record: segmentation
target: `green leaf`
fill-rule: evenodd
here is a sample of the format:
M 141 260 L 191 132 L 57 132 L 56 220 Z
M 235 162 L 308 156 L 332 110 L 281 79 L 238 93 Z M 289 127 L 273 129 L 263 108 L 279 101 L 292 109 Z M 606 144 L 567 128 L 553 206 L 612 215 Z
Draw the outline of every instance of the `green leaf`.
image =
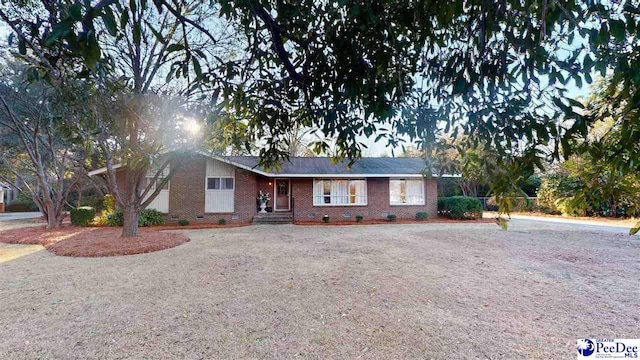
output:
M 507 230 L 508 228 L 508 220 L 500 216 L 496 219 L 498 223 L 498 224 L 502 230 Z
M 611 32 L 616 42 L 622 42 L 625 38 L 625 26 L 623 21 L 619 20 L 609 20 L 611 23 Z
M 129 14 L 128 10 L 125 9 L 120 18 L 120 27 L 121 29 L 125 29 L 128 23 L 129 19 Z
M 140 44 L 141 38 L 141 32 L 140 23 L 137 23 L 137 22 L 133 24 L 133 40 L 135 44 Z
M 40 78 L 40 74 L 38 69 L 34 67 L 32 67 L 27 70 L 27 81 L 30 82 L 38 81 Z
M 69 17 L 75 21 L 80 21 L 82 18 L 82 4 L 79 2 L 77 2 L 70 7 L 69 7 L 68 11 Z
M 110 35 L 115 36 L 117 35 L 117 31 L 118 31 L 115 18 L 113 13 L 111 9 L 109 8 L 105 8 L 101 15 L 102 18 L 106 28 Z
M 19 37 L 18 46 L 18 50 L 21 55 L 26 55 L 26 43 L 24 38 L 23 37 Z
M 203 74 L 202 73 L 202 69 L 200 64 L 197 58 L 195 57 L 191 57 L 194 69 L 195 72 L 198 79 L 201 79 Z
M 162 36 L 162 34 L 155 29 L 148 21 L 145 21 L 145 22 L 147 26 L 159 42 L 163 44 L 166 43 L 166 39 Z
M 174 73 L 176 69 L 176 67 L 172 66 L 170 69 L 170 70 L 167 75 L 165 80 L 167 83 L 171 81 L 173 77 Z
M 44 41 L 44 46 L 50 46 L 60 38 L 63 38 L 71 32 L 73 24 L 74 24 L 74 20 L 68 18 L 63 21 L 57 24 L 53 27 L 51 32 Z
M 635 227 L 631 228 L 629 233 L 630 235 L 634 235 L 638 233 L 640 230 L 640 222 L 638 222 Z
M 173 52 L 182 50 L 185 48 L 184 45 L 176 43 L 177 44 L 172 44 L 167 47 L 167 52 Z

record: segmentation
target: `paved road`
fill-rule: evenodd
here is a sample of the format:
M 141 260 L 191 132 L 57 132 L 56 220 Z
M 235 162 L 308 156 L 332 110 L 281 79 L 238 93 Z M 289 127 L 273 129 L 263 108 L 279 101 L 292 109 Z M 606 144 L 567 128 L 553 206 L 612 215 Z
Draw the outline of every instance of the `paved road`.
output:
M 18 213 L 0 213 L 0 222 L 5 221 L 12 221 L 28 219 L 32 219 L 41 217 L 41 213 L 39 212 L 22 212 Z
M 539 217 L 535 216 L 518 215 L 512 215 L 510 220 L 514 223 L 527 223 L 529 224 L 537 222 L 552 223 L 556 223 L 569 226 L 582 228 L 586 230 L 597 231 L 611 232 L 628 234 L 632 226 L 627 226 L 602 222 L 595 220 L 591 221 L 566 218 Z

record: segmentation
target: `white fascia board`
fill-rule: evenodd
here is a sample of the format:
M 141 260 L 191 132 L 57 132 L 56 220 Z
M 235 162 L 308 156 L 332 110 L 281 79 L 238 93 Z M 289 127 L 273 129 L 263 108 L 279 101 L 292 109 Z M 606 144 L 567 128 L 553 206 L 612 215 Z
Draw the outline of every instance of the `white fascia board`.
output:
M 90 171 L 87 173 L 89 177 L 96 175 L 102 174 L 107 172 L 107 167 L 103 167 L 95 170 Z M 122 164 L 117 164 L 112 166 L 112 170 L 113 168 L 114 170 L 119 168 L 122 167 Z

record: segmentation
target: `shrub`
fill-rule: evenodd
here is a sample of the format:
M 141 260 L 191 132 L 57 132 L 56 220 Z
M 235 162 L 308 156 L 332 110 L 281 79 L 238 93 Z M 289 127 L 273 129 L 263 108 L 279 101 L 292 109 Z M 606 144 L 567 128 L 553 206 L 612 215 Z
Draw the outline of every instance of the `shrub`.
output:
M 439 199 L 438 204 L 438 210 L 441 215 L 454 219 L 474 219 L 482 217 L 482 206 L 481 201 L 473 197 L 459 196 L 450 197 Z
M 416 215 L 416 219 L 419 220 L 427 220 L 428 218 L 428 213 L 426 212 L 417 212 Z
M 322 219 L 323 222 L 327 223 L 331 220 L 330 219 L 328 215 L 324 215 Z
M 141 211 L 139 217 L 138 222 L 138 226 L 143 227 L 158 225 L 164 224 L 163 214 L 157 210 L 151 209 L 146 209 Z M 123 226 L 123 213 L 119 208 L 107 216 L 107 226 Z
M 226 225 L 226 219 L 222 218 L 218 220 L 218 224 L 221 225 Z
M 392 214 L 388 214 L 387 216 L 387 220 L 393 222 L 397 220 L 397 216 Z
M 119 209 L 115 210 L 106 216 L 107 221 L 106 222 L 108 226 L 113 227 L 122 226 L 123 224 L 123 212 Z
M 104 197 L 103 202 L 103 214 L 107 215 L 111 213 L 115 210 L 115 205 L 116 201 L 114 196 L 110 194 L 106 194 Z
M 16 199 L 10 204 L 5 204 L 5 211 L 10 212 L 28 212 L 39 211 L 37 206 L 32 200 L 28 199 Z
M 191 223 L 188 220 L 184 219 L 180 220 L 178 222 L 179 227 L 180 226 L 187 226 Z
M 359 215 L 358 214 L 355 218 L 357 223 L 358 222 L 362 222 L 363 218 L 364 220 L 363 216 Z
M 70 220 L 73 225 L 85 226 L 90 224 L 93 220 L 95 218 L 96 212 L 95 208 L 86 206 L 81 207 L 70 209 Z
M 157 225 L 161 225 L 165 223 L 162 213 L 156 210 L 152 209 L 145 209 L 140 212 L 139 220 L 138 223 L 140 227 L 144 227 Z
M 100 197 L 96 195 L 85 195 L 87 196 L 83 196 L 80 202 L 80 207 L 91 207 L 95 209 L 100 209 L 102 206 L 102 201 Z

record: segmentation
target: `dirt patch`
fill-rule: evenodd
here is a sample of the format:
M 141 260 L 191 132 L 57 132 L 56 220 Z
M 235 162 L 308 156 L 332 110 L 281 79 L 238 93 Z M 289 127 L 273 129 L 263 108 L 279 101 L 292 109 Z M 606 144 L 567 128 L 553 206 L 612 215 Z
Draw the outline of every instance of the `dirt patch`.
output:
M 369 225 L 392 224 L 417 224 L 440 223 L 467 223 L 471 224 L 486 223 L 496 223 L 496 219 L 484 218 L 472 220 L 458 220 L 441 217 L 433 219 L 422 220 L 406 219 L 398 219 L 395 221 L 390 221 L 382 219 L 365 219 L 360 222 L 354 220 L 332 221 L 326 223 L 322 221 L 314 220 L 302 220 L 294 221 L 294 225 L 313 226 L 321 225 L 332 226 L 355 225 Z
M 36 245 L 41 245 L 51 252 L 60 256 L 83 257 L 97 257 L 129 255 L 159 251 L 177 246 L 189 241 L 189 238 L 182 234 L 178 233 L 162 232 L 157 229 L 140 229 L 139 236 L 135 238 L 120 238 L 121 228 L 86 228 L 71 226 L 65 226 L 60 229 L 48 231 L 44 226 L 6 230 L 0 232 L 0 242 L 11 244 Z

